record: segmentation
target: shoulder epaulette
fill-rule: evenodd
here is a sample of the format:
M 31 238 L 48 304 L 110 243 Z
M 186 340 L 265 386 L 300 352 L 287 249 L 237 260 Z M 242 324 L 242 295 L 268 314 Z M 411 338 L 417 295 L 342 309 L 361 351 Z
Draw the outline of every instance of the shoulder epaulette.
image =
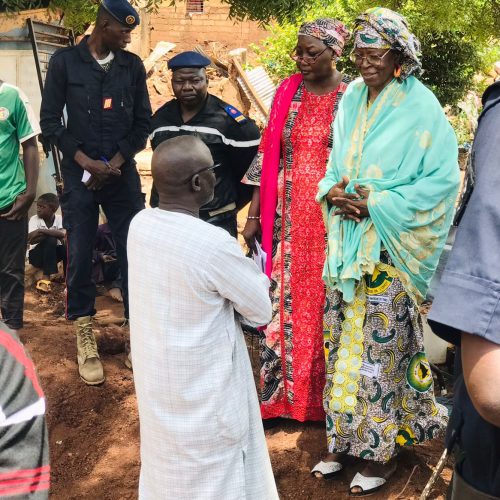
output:
M 247 119 L 240 111 L 231 105 L 228 105 L 224 107 L 225 112 L 233 119 L 238 123 L 244 123 L 248 120 Z

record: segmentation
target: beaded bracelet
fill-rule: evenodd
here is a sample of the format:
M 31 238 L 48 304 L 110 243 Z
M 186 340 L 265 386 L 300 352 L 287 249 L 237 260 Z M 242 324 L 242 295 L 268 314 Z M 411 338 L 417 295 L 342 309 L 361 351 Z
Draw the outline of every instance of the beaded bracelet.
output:
M 247 220 L 260 220 L 260 216 L 247 216 Z

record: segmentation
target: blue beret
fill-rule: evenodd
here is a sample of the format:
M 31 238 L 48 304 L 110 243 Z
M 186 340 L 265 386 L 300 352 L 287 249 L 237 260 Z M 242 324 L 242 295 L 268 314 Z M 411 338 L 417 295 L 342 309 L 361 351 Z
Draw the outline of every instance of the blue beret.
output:
M 126 26 L 130 28 L 134 28 L 140 24 L 140 19 L 138 13 L 127 0 L 102 0 L 102 5 L 107 12 L 114 17 L 117 21 Z
M 170 59 L 168 63 L 168 68 L 173 71 L 184 68 L 202 68 L 207 66 L 211 64 L 211 60 L 195 51 L 187 51 L 179 54 Z

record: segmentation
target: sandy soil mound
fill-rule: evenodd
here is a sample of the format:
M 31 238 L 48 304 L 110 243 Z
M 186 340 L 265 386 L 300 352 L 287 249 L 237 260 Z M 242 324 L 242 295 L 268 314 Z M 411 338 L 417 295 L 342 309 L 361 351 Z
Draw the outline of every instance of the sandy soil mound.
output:
M 34 359 L 48 402 L 48 421 L 50 436 L 52 475 L 52 498 L 63 500 L 84 499 L 121 500 L 136 499 L 140 464 L 139 451 L 139 427 L 132 373 L 123 366 L 125 333 L 119 326 L 109 323 L 119 320 L 122 315 L 121 305 L 104 296 L 97 298 L 98 316 L 104 324 L 97 324 L 96 333 L 107 378 L 101 387 L 86 387 L 78 377 L 76 365 L 76 350 L 72 324 L 66 321 L 62 315 L 64 300 L 63 285 L 56 285 L 52 295 L 42 295 L 32 288 L 26 292 L 26 327 L 20 336 Z M 355 471 L 344 472 L 334 481 L 327 482 L 310 477 L 309 470 L 322 456 L 325 443 L 323 424 L 285 422 L 266 432 L 272 462 L 281 498 L 291 500 L 312 499 L 316 500 L 347 499 L 348 484 Z M 427 445 L 405 450 L 401 456 L 400 465 L 390 486 L 380 494 L 370 497 L 374 499 L 417 499 L 437 462 L 443 447 L 442 441 L 435 441 Z M 443 499 L 452 471 L 447 466 L 432 492 L 431 499 Z M 256 363 L 258 352 L 256 341 L 249 340 L 249 352 Z M 409 483 L 405 485 L 414 468 L 416 468 Z

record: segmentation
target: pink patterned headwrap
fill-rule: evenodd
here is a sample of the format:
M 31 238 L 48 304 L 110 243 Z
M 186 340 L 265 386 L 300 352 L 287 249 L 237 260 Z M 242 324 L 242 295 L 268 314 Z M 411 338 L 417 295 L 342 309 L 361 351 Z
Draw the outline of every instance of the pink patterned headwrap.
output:
M 342 22 L 331 18 L 319 18 L 314 21 L 303 23 L 299 29 L 298 35 L 310 36 L 319 39 L 327 46 L 331 48 L 337 57 L 341 57 L 345 43 L 350 37 L 350 33 Z

